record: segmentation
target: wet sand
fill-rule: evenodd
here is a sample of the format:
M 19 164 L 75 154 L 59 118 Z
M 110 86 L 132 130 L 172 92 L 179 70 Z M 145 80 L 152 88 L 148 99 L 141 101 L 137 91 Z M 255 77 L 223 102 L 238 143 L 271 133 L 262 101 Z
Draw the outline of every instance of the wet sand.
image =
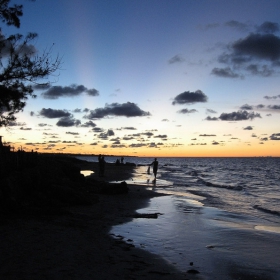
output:
M 142 187 L 144 186 L 129 186 L 128 194 L 110 195 L 98 195 L 99 202 L 88 206 L 65 207 L 61 213 L 52 215 L 46 213 L 40 216 L 31 214 L 23 217 L 17 217 L 1 218 L 0 223 L 0 253 L 0 271 L 1 279 L 186 279 L 185 274 L 180 271 L 157 255 L 135 247 L 132 240 L 127 240 L 120 236 L 109 235 L 112 226 L 125 223 L 131 220 L 137 209 L 142 208 L 148 205 L 150 198 L 162 195 Z M 106 173 L 104 179 L 99 177 L 93 164 L 81 164 L 81 169 L 87 170 L 90 168 L 96 172 L 91 176 L 97 180 L 124 180 L 130 178 L 134 167 L 122 166 L 120 170 L 113 165 L 106 165 Z

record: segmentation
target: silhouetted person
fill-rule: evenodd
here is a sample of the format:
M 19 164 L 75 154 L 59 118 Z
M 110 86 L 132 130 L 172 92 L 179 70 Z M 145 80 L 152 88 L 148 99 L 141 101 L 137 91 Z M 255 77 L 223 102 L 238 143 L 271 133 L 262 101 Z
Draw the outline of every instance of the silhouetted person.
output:
M 102 171 L 101 173 L 102 169 L 102 157 L 100 153 L 98 157 L 99 169 L 99 177 L 103 176 L 102 175 Z
M 121 157 L 121 164 L 125 163 L 122 161 L 124 161 L 124 157 Z
M 104 177 L 105 170 L 105 166 L 106 160 L 105 162 L 104 156 L 102 156 L 100 162 L 100 176 L 103 177 Z
M 121 160 L 117 159 L 115 164 L 118 165 L 120 165 L 120 161 Z
M 158 162 L 156 157 L 153 162 L 150 164 L 153 165 L 153 172 L 155 179 L 153 180 L 157 180 L 156 179 L 158 168 Z

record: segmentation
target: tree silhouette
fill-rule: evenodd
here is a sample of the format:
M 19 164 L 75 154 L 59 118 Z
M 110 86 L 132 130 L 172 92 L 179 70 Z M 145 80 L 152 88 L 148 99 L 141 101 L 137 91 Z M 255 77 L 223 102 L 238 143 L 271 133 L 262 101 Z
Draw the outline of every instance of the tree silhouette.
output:
M 25 37 L 20 34 L 10 35 L 9 37 L 5 37 L 0 31 L 0 127 L 8 125 L 16 120 L 15 114 L 23 110 L 26 104 L 27 97 L 37 97 L 33 93 L 33 85 L 46 85 L 48 82 L 43 83 L 39 81 L 45 80 L 52 74 L 59 69 L 62 60 L 57 55 L 53 60 L 51 56 L 52 47 L 46 50 L 40 55 L 37 54 L 37 49 L 30 43 L 37 37 L 37 33 L 30 33 Z M 22 16 L 22 5 L 15 5 L 12 7 L 7 6 L 11 0 L 0 0 L 0 17 L 5 24 L 20 27 L 20 21 L 19 17 Z

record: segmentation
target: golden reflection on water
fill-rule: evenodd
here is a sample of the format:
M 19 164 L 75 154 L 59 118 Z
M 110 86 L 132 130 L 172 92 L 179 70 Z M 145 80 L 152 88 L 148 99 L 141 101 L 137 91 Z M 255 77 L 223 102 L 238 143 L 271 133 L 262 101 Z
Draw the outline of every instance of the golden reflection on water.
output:
M 85 176 L 88 176 L 94 173 L 92 170 L 83 170 L 79 172 L 81 173 L 81 174 Z

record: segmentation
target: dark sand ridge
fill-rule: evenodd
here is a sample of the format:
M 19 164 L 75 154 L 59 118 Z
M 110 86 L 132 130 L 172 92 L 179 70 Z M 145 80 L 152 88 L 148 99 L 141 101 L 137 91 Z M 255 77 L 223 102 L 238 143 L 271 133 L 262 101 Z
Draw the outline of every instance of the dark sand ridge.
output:
M 38 215 L 26 215 L 1 218 L 0 223 L 1 236 L 0 249 L 0 271 L 1 279 L 200 279 L 195 276 L 177 271 L 173 266 L 167 263 L 160 257 L 134 247 L 133 240 L 126 240 L 121 237 L 114 237 L 109 235 L 110 228 L 114 225 L 130 221 L 135 211 L 148 205 L 150 198 L 162 195 L 146 189 L 142 186 L 129 185 L 129 192 L 125 194 L 113 195 L 106 195 L 98 194 L 99 202 L 86 206 L 79 206 L 63 207 L 63 211 L 52 215 L 45 213 Z M 96 173 L 98 167 L 96 163 L 74 162 L 83 170 L 92 170 L 96 172 L 90 178 L 97 180 L 115 181 L 130 179 L 134 167 L 124 165 L 118 166 L 107 164 L 104 178 L 99 178 Z

